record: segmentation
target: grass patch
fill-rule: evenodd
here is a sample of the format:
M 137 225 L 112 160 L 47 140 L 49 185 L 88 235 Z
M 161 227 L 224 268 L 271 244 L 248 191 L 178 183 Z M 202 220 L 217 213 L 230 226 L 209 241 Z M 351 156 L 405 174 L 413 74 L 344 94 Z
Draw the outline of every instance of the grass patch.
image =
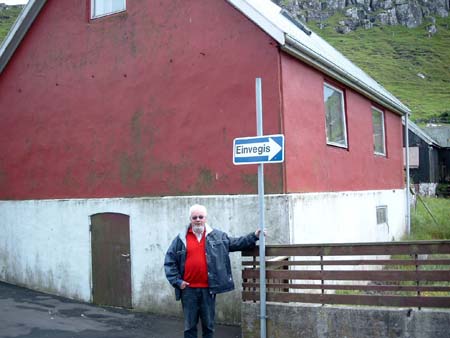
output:
M 416 207 L 411 209 L 411 235 L 403 238 L 407 240 L 429 240 L 450 239 L 450 199 L 427 197 L 417 198 Z

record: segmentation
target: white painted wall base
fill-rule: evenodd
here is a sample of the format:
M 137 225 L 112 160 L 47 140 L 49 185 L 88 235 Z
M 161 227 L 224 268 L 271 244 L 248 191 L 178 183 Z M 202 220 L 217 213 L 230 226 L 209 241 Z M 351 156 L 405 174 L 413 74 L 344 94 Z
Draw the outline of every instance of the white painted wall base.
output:
M 206 196 L 110 199 L 0 201 L 0 280 L 42 291 L 88 302 L 92 301 L 91 288 L 91 247 L 89 225 L 91 215 L 103 212 L 115 212 L 130 215 L 132 302 L 134 308 L 160 314 L 181 315 L 180 303 L 175 303 L 173 289 L 165 279 L 163 265 L 165 252 L 173 238 L 188 222 L 188 211 L 191 204 L 199 203 L 207 206 L 209 223 L 233 236 L 239 236 L 255 230 L 258 226 L 258 215 L 257 196 L 251 195 L 235 196 Z M 267 243 L 306 243 L 384 241 L 398 239 L 405 232 L 405 192 L 401 190 L 278 195 L 266 195 L 266 227 L 268 232 Z M 237 291 L 218 296 L 217 307 L 217 318 L 219 322 L 236 323 L 240 322 L 240 254 L 232 253 L 233 270 Z M 389 212 L 388 224 L 376 225 L 376 205 L 387 205 Z
M 368 191 L 300 194 L 291 195 L 291 243 L 315 243 L 366 242 L 399 240 L 406 230 L 406 192 L 402 190 L 384 190 L 380 191 Z M 379 225 L 376 221 L 376 206 L 387 206 L 387 222 Z

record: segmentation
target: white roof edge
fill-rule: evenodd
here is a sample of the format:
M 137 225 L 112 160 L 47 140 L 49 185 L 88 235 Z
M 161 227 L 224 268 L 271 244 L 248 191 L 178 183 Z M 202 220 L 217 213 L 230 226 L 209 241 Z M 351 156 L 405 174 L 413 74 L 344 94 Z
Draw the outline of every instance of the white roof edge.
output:
M 46 2 L 46 0 L 29 0 L 17 18 L 14 23 L 0 47 L 0 74 L 1 74 L 25 35 L 39 13 L 43 6 Z
M 264 15 L 256 8 L 250 4 L 245 0 L 226 0 L 234 7 L 241 12 L 252 21 L 273 38 L 281 45 L 285 45 L 285 36 L 284 32 L 275 25 Z

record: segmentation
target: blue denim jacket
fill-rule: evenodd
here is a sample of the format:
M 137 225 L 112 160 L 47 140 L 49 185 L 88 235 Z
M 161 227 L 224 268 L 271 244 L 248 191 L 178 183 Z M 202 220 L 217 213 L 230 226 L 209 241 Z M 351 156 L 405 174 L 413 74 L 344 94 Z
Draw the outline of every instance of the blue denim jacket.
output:
M 241 237 L 235 238 L 230 237 L 224 232 L 212 228 L 206 224 L 206 252 L 208 275 L 209 293 L 214 294 L 221 293 L 233 290 L 234 287 L 229 256 L 229 252 L 246 250 L 255 247 L 258 237 L 253 233 Z M 176 300 L 179 300 L 181 295 L 180 287 L 184 273 L 186 257 L 186 236 L 189 226 L 187 226 L 184 232 L 180 233 L 172 242 L 165 256 L 165 260 L 164 265 L 166 277 L 170 283 L 175 289 Z

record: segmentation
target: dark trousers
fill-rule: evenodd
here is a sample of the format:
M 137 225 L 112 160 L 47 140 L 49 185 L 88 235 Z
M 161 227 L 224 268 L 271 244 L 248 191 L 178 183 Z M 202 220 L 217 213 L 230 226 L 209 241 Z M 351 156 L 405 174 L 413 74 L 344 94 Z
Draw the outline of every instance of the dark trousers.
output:
M 200 318 L 202 326 L 202 338 L 213 338 L 214 332 L 215 306 L 215 301 L 216 295 L 211 295 L 208 288 L 190 288 L 188 287 L 181 291 L 181 299 L 184 316 L 184 338 L 197 338 L 197 324 Z

